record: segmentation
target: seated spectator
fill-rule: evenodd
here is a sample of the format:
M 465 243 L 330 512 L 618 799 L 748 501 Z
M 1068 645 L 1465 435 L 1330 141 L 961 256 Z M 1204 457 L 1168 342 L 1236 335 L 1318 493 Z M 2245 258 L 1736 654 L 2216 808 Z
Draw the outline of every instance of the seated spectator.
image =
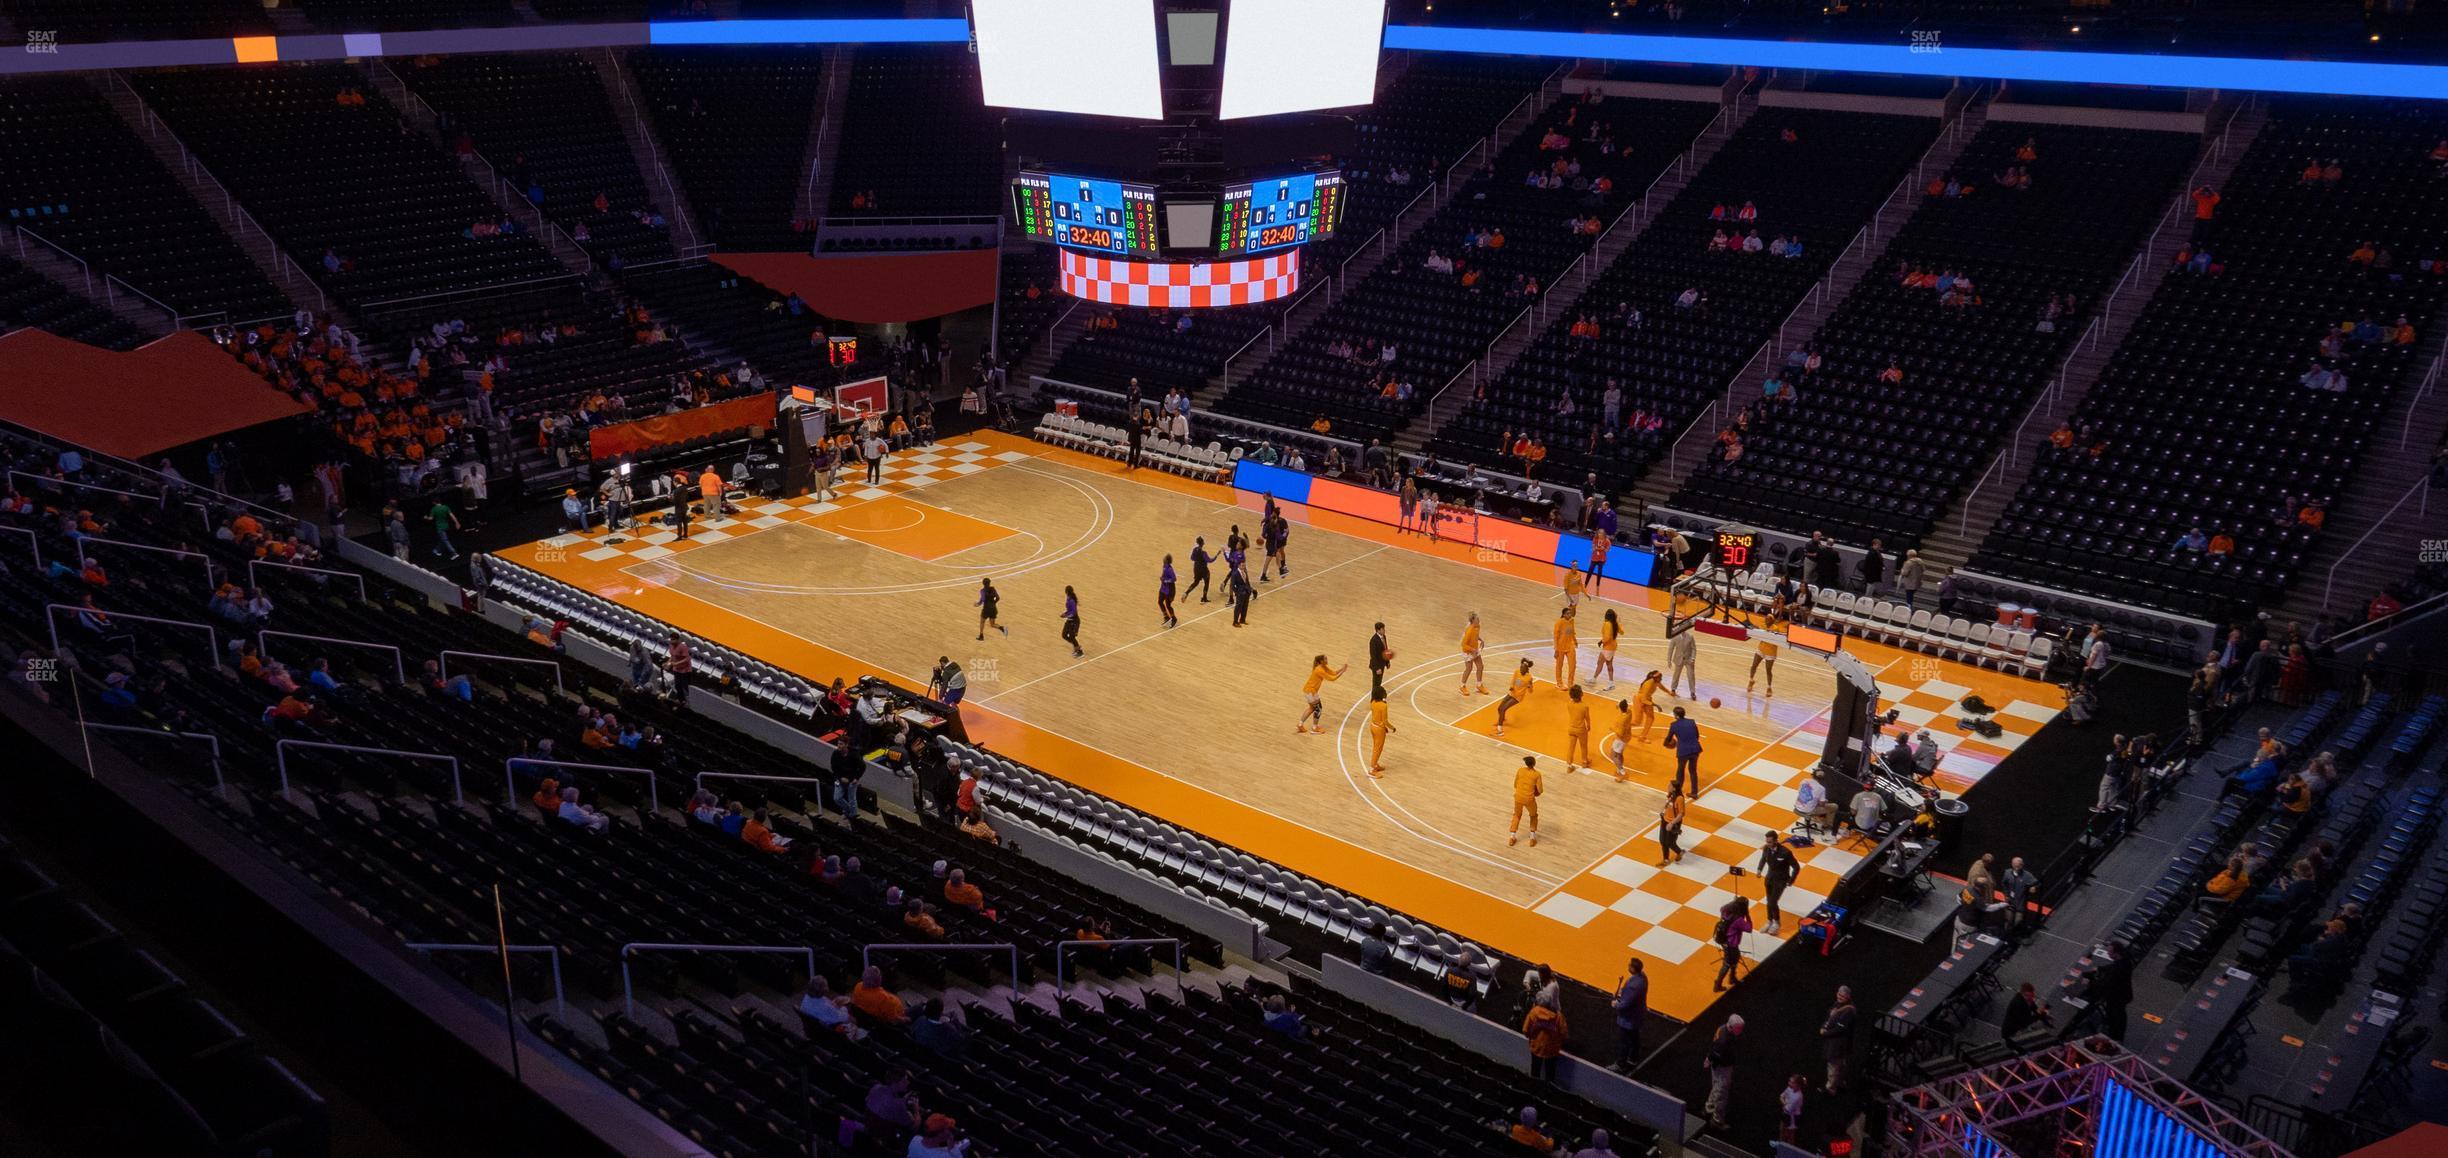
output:
M 905 1025 L 908 1021 L 905 1004 L 902 999 L 884 987 L 881 967 L 869 966 L 864 971 L 859 982 L 854 986 L 849 1001 L 850 1006 L 860 1014 L 878 1023 L 890 1025 Z
M 712 827 L 718 826 L 723 816 L 723 810 L 718 796 L 710 790 L 700 789 L 693 795 L 687 810 L 692 821 Z
M 544 814 L 550 816 L 558 815 L 561 805 L 561 785 L 556 778 L 547 776 L 541 780 L 537 791 L 531 795 L 531 802 Z
M 740 833 L 740 839 L 751 847 L 763 852 L 778 853 L 787 850 L 791 840 L 775 835 L 769 826 L 766 811 L 758 808 L 743 824 Z
M 946 901 L 993 920 L 994 914 L 987 906 L 981 889 L 966 880 L 964 870 L 956 868 L 951 870 L 944 884 L 943 893 Z
M 947 1017 L 945 1007 L 939 999 L 929 999 L 921 1007 L 911 1023 L 911 1037 L 915 1043 L 942 1057 L 957 1059 L 965 1052 L 969 1032 L 957 1017 Z
M 914 1133 L 921 1123 L 919 1100 L 912 1091 L 912 1077 L 908 1070 L 902 1069 L 893 1072 L 870 1088 L 864 1101 L 869 1127 L 883 1131 L 888 1145 L 898 1148 L 902 1139 Z
M 2246 896 L 2263 861 L 2254 842 L 2245 842 L 2238 847 L 2222 868 L 2204 887 L 2203 905 L 2232 903 Z
M 2320 892 L 2317 863 L 2309 859 L 2298 859 L 2283 879 L 2267 888 L 2255 897 L 2253 904 L 2254 913 L 2267 915 L 2290 912 L 2311 902 Z
M 473 685 L 466 675 L 444 678 L 438 660 L 426 660 L 422 667 L 420 682 L 429 692 L 454 698 L 464 702 L 473 702 Z
M 1525 1106 L 1520 1110 L 1516 1120 L 1505 1132 L 1513 1142 L 1542 1153 L 1552 1152 L 1557 1149 L 1556 1139 L 1540 1130 L 1539 1116 L 1535 1108 Z
M 1262 1023 L 1265 1029 L 1279 1034 L 1292 1041 L 1303 1041 L 1307 1035 L 1304 1019 L 1291 1005 L 1283 994 L 1269 994 L 1262 1003 Z
M 943 1113 L 928 1114 L 922 1124 L 919 1134 L 911 1139 L 906 1154 L 907 1158 L 965 1158 L 970 1152 L 970 1142 L 957 1136 L 957 1121 Z
M 926 907 L 922 900 L 913 897 L 907 899 L 902 906 L 902 922 L 912 935 L 929 940 L 944 940 L 946 932 L 938 919 Z
M 561 803 L 556 814 L 559 819 L 594 832 L 602 832 L 610 827 L 611 819 L 609 815 L 579 803 L 579 788 L 566 786 L 561 793 Z
M 748 818 L 742 804 L 737 801 L 732 801 L 727 804 L 724 815 L 717 821 L 717 826 L 725 835 L 743 840 Z
M 864 1036 L 864 1031 L 855 1026 L 846 1008 L 847 1002 L 831 994 L 828 979 L 820 973 L 810 978 L 797 1008 L 806 1022 L 811 1036 L 819 1032 L 840 1034 L 855 1040 Z

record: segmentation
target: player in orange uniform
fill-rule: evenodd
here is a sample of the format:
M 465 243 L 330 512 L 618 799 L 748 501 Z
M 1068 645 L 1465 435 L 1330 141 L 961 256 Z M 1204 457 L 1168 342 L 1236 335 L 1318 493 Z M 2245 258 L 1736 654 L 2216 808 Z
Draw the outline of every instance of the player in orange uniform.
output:
M 1641 741 L 1647 743 L 1656 718 L 1657 708 L 1654 697 L 1661 690 L 1662 680 L 1659 671 L 1651 670 L 1644 678 L 1634 693 L 1632 715 L 1641 728 Z
M 1616 612 L 1610 608 L 1603 613 L 1597 657 L 1593 670 L 1593 683 L 1603 677 L 1606 681 L 1601 690 L 1611 690 L 1614 684 L 1615 659 L 1621 631 L 1620 623 Z
M 1746 696 L 1753 689 L 1764 664 L 1766 671 L 1766 697 L 1773 698 L 1774 665 L 1779 650 L 1777 644 L 1768 639 L 1762 639 L 1757 642 L 1746 685 Z M 1781 634 L 1788 629 L 1788 621 L 1781 616 L 1770 620 L 1769 631 Z
M 1323 683 L 1339 679 L 1348 668 L 1348 663 L 1339 668 L 1330 667 L 1326 655 L 1316 655 L 1303 688 L 1305 703 L 1304 713 L 1296 724 L 1296 734 L 1307 732 L 1322 734 L 1322 702 L 1321 691 Z
M 1483 695 L 1487 694 L 1484 681 L 1485 669 L 1482 653 L 1482 634 L 1478 617 L 1475 612 L 1470 614 L 1460 644 L 1465 660 L 1462 676 L 1461 694 L 1472 694 L 1475 676 L 1477 694 Z
M 1518 669 L 1510 681 L 1507 692 L 1499 701 L 1497 708 L 1497 718 L 1493 733 L 1497 737 L 1503 736 L 1506 715 L 1513 708 L 1527 701 L 1536 683 L 1531 673 L 1534 665 L 1531 659 L 1525 658 L 1520 660 Z
M 1590 708 L 1579 685 L 1568 688 L 1567 723 L 1567 769 L 1569 773 L 1592 763 L 1589 756 L 1589 735 L 1591 727 Z
M 1561 585 L 1566 606 L 1576 608 L 1583 592 L 1584 583 L 1581 571 L 1567 567 Z
M 1388 718 L 1388 707 L 1383 686 L 1372 688 L 1368 728 L 1371 746 L 1368 774 L 1373 778 L 1382 778 L 1383 771 L 1381 761 L 1387 735 L 1396 730 Z
M 1514 774 L 1512 818 L 1507 843 L 1509 847 L 1516 843 L 1522 819 L 1526 813 L 1530 823 L 1529 843 L 1535 847 L 1538 837 L 1537 799 L 1543 793 L 1543 778 L 1537 769 L 1535 756 L 1523 756 L 1521 768 Z
M 1604 746 L 1614 766 L 1614 777 L 1617 782 L 1623 782 L 1628 778 L 1623 761 L 1631 741 L 1631 731 L 1636 719 L 1632 701 L 1625 700 L 1618 703 L 1619 714 L 1612 726 L 1611 734 Z
M 1574 607 L 1568 604 L 1563 610 L 1553 627 L 1553 644 L 1555 668 L 1555 683 L 1560 688 L 1570 688 L 1577 680 L 1577 638 Z

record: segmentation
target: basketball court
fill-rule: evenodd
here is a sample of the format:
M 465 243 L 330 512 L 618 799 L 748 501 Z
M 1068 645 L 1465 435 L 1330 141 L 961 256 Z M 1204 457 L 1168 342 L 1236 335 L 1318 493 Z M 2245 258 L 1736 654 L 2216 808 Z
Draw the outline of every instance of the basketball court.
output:
M 1644 672 L 1664 666 L 1664 592 L 1612 583 L 1579 611 L 1579 676 L 1592 703 L 1594 771 L 1565 772 L 1564 694 L 1556 689 L 1550 631 L 1561 604 L 1559 569 L 1291 504 L 1290 576 L 1261 584 L 1246 627 L 1234 627 L 1220 588 L 1211 603 L 1186 593 L 1193 536 L 1217 551 L 1235 524 L 1255 535 L 1258 497 L 988 431 L 891 456 L 878 486 L 855 480 L 830 499 L 751 503 L 735 517 L 698 522 L 685 543 L 660 530 L 611 545 L 600 530 L 510 549 L 503 556 L 819 682 L 871 673 L 923 688 L 939 656 L 959 660 L 970 678 L 964 721 L 973 740 L 1085 788 L 1426 922 L 1607 988 L 1635 951 L 1648 959 L 1654 1008 L 1688 1020 L 1712 1002 L 1717 955 L 1705 946 L 1719 906 L 1737 892 L 1761 899 L 1754 865 L 1763 835 L 1791 824 L 1794 787 L 1821 747 L 1835 678 L 1822 664 L 1789 649 L 1777 665 L 1774 696 L 1744 693 L 1751 643 L 1700 637 L 1701 701 L 1660 700 L 1660 727 L 1626 754 L 1628 781 L 1616 781 L 1599 745 Z M 1951 792 L 1970 786 L 2057 712 L 2062 696 L 2044 683 L 1850 639 L 1905 724 L 1928 726 L 1950 750 L 1940 772 Z M 1689 708 L 1703 729 L 1702 785 L 1685 825 L 1685 861 L 1661 867 L 1654 826 L 1674 759 L 1657 741 L 1675 704 Z M 1827 844 L 1803 850 L 1782 938 L 1754 935 L 1747 956 L 1773 953 L 1857 855 Z M 1392 725 L 1381 780 L 1368 777 L 1366 640 L 1380 620 L 1398 657 L 1385 677 Z M 1537 844 L 1506 845 L 1511 780 L 1522 755 L 1536 755 L 1546 777 Z M 1326 735 L 1297 733 L 1302 681 L 1317 653 L 1352 669 L 1324 688 Z M 1461 694 L 1459 638 L 1470 612 L 1482 621 L 1490 696 Z M 1531 659 L 1539 690 L 1493 737 L 1494 702 L 1519 660 Z M 1623 623 L 1614 688 L 1592 680 L 1600 615 L 1611 608 Z M 1955 703 L 1977 692 L 2007 731 L 1985 740 L 1953 728 Z M 1177 628 L 1164 628 L 1154 600 L 1162 559 L 1170 552 L 1184 587 Z M 981 576 L 995 580 L 1008 633 L 979 633 L 974 603 Z M 1079 594 L 1086 656 L 1075 659 L 1059 637 L 1066 584 Z

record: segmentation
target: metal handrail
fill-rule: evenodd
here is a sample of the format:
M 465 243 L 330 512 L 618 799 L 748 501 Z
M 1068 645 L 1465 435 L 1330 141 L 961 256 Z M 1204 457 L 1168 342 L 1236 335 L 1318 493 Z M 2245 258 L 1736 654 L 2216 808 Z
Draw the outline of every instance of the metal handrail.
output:
M 248 563 L 249 586 L 259 586 L 256 568 L 265 566 L 345 578 L 356 582 L 360 602 L 368 600 L 367 589 L 363 575 L 354 572 L 262 559 L 250 559 Z
M 101 616 L 107 620 L 124 620 L 198 629 L 207 633 L 209 653 L 214 663 L 219 664 L 221 652 L 217 631 L 209 624 L 193 621 L 178 620 L 76 605 L 52 603 L 45 605 L 54 656 L 63 651 L 58 632 L 58 613 L 64 611 L 79 614 L 90 612 Z
M 530 657 L 523 657 L 452 649 L 439 652 L 437 657 L 440 667 L 440 674 L 446 681 L 449 677 L 449 659 L 454 656 L 493 660 L 512 663 L 548 666 L 554 671 L 556 690 L 566 690 L 559 661 Z
M 177 148 L 191 178 L 222 194 L 225 212 L 244 229 L 251 228 L 264 242 L 273 255 L 276 272 L 284 268 L 306 283 L 306 288 L 313 291 L 319 309 L 328 309 L 328 300 L 321 285 L 306 274 L 281 245 L 235 198 L 228 185 L 216 176 L 158 115 L 123 73 L 112 73 L 114 78 L 143 112 L 148 131 L 153 136 L 168 135 L 171 144 Z
M 830 782 L 818 777 L 771 774 L 755 774 L 704 771 L 697 773 L 694 782 L 702 790 L 704 780 L 708 777 L 765 781 L 780 781 L 797 782 L 824 785 Z
M 2389 525 L 2400 509 L 2410 500 L 2418 500 L 2418 516 L 2427 514 L 2428 495 L 2431 485 L 2430 475 L 2426 472 L 2359 537 L 2343 551 L 2329 569 L 2324 584 L 2321 609 L 2325 614 L 2332 600 L 2337 573 L 2372 536 Z
M 393 655 L 395 667 L 395 682 L 402 685 L 406 684 L 403 654 L 399 648 L 389 644 L 268 629 L 262 629 L 257 632 L 258 655 L 269 660 L 268 638 L 273 636 L 347 646 L 388 651 Z
M 92 270 L 89 262 L 24 225 L 14 226 L 19 239 L 19 254 L 21 261 L 26 255 L 24 240 L 30 238 L 81 268 L 83 279 L 83 291 L 89 298 L 92 294 Z
M 1271 322 L 1223 360 L 1221 375 L 1224 388 L 1229 390 L 1231 382 L 1231 366 L 1234 361 L 1258 342 L 1261 337 L 1268 339 L 1270 352 L 1274 350 L 1274 337 L 1275 325 Z
M 646 777 L 650 798 L 650 814 L 660 814 L 658 777 L 653 769 L 627 766 L 618 766 L 520 756 L 512 756 L 504 761 L 505 772 L 506 802 L 514 807 L 518 804 L 515 779 L 517 769 L 521 764 L 642 775 Z
M 1667 469 L 1670 477 L 1679 474 L 1679 454 L 1682 441 L 1694 430 L 1705 430 L 1720 406 L 1727 403 L 1719 399 L 1712 399 L 1700 414 L 1696 415 L 1692 421 L 1686 428 L 1669 446 Z
M 2438 384 L 2442 374 L 2444 362 L 2448 362 L 2448 348 L 2444 348 L 2440 355 L 2436 355 L 2409 404 L 2407 416 L 2401 432 L 2401 452 L 2407 448 L 2415 415 L 2420 411 L 2421 405 Z
M 810 976 L 817 974 L 814 949 L 803 946 L 755 946 L 708 944 L 631 942 L 620 946 L 624 1010 L 630 1016 L 634 1017 L 635 1010 L 630 958 L 640 951 L 672 952 L 712 952 L 766 954 L 794 954 L 803 956 Z
M 871 955 L 879 950 L 972 951 L 984 952 L 1000 950 L 1009 953 L 1011 969 L 1010 981 L 1016 988 L 1020 978 L 1020 952 L 1015 943 L 880 943 L 863 946 L 861 953 L 861 971 L 871 966 Z
M 1968 537 L 1972 500 L 1994 478 L 2002 482 L 2008 472 L 2021 465 L 2022 448 L 2026 445 L 2027 432 L 2042 413 L 2044 406 L 2052 409 L 2062 404 L 2074 354 L 2086 342 L 2094 342 L 2102 317 L 2094 315 L 2082 333 L 2069 345 L 2066 359 L 2061 362 L 2059 372 L 2052 384 L 2038 396 L 2026 410 L 2025 416 L 1992 459 L 1991 465 L 1958 502 L 1963 511 L 1958 533 Z
M 202 560 L 205 566 L 206 587 L 208 591 L 216 588 L 218 567 L 209 556 L 199 552 L 92 536 L 81 535 L 74 539 L 80 571 L 88 563 L 86 549 L 89 544 L 99 544 Z
M 1488 344 L 1481 358 L 1473 361 L 1474 382 L 1479 381 L 1484 366 L 1492 366 L 1496 348 L 1512 330 L 1518 324 L 1545 301 L 1544 286 L 1539 300 L 1529 304 L 1500 330 Z
M 1454 385 L 1466 375 L 1473 376 L 1475 383 L 1479 363 L 1475 358 L 1472 362 L 1459 369 L 1428 401 L 1430 411 L 1432 412 Z
M 455 757 L 441 754 L 359 746 L 286 738 L 276 740 L 276 764 L 278 768 L 282 795 L 286 797 L 291 789 L 286 763 L 288 752 L 292 747 L 299 747 L 396 757 L 417 760 L 447 762 L 451 768 L 455 804 L 464 804 L 460 761 Z
M 194 739 L 205 741 L 211 747 L 211 761 L 216 781 L 216 790 L 226 794 L 226 781 L 223 770 L 219 740 L 217 736 L 209 733 L 167 730 L 155 728 L 146 728 L 87 721 L 79 721 L 84 728 L 159 737 Z
M 405 297 L 365 302 L 359 306 L 360 312 L 425 301 L 501 292 L 522 287 L 577 280 L 580 276 L 574 272 L 502 283 L 492 283 Z
M 1069 949 L 1080 947 L 1102 947 L 1106 948 L 1168 944 L 1173 947 L 1174 965 L 1177 981 L 1185 971 L 1182 939 L 1166 937 L 1151 937 L 1104 940 L 1064 940 L 1056 943 L 1055 955 L 1058 990 L 1067 984 L 1066 956 Z
M 561 954 L 558 945 L 501 945 L 489 943 L 467 944 L 449 943 L 409 942 L 402 947 L 423 953 L 440 952 L 477 952 L 497 955 L 505 951 L 513 953 L 544 953 L 550 955 L 556 1017 L 566 1019 L 566 1003 L 563 983 Z

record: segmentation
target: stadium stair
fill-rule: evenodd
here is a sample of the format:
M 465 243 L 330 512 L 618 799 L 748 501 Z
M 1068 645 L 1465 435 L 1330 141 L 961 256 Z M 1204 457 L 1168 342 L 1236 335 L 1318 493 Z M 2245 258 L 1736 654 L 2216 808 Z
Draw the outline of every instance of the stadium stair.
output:
M 650 192 L 672 224 L 671 234 L 677 248 L 685 255 L 700 254 L 709 248 L 686 196 L 662 159 L 662 151 L 643 112 L 644 106 L 635 83 L 614 48 L 596 48 L 586 54 L 606 92 L 609 104 L 621 125 L 636 164 Z
M 118 73 L 92 73 L 86 78 L 93 87 L 217 223 L 232 238 L 263 275 L 280 288 L 291 303 L 311 307 L 336 318 L 351 329 L 357 328 L 349 312 L 327 297 L 299 264 L 238 208 L 233 194 L 199 163 L 171 129 Z
M 811 119 L 801 172 L 808 176 L 801 183 L 795 216 L 802 221 L 819 221 L 830 200 L 847 110 L 854 48 L 841 44 L 825 50 L 823 85 L 818 95 L 815 116 Z
M 21 244 L 17 245 L 19 266 L 55 284 L 60 293 L 112 316 L 150 341 L 173 332 L 172 319 L 134 294 L 107 293 L 108 283 L 95 276 L 102 271 L 89 271 L 81 258 L 71 260 L 64 251 L 42 244 Z
M 1272 351 L 1289 350 L 1307 327 L 1325 314 L 1339 296 L 1366 281 L 1382 264 L 1445 207 L 1448 195 L 1467 183 L 1476 166 L 1492 161 L 1547 113 L 1563 95 L 1562 83 L 1570 68 L 1564 65 L 1544 79 L 1530 99 L 1521 103 L 1480 142 L 1439 177 L 1439 194 L 1418 201 L 1384 228 L 1382 237 L 1365 248 L 1353 251 L 1330 278 L 1320 270 L 1303 269 L 1304 286 L 1325 288 L 1320 292 L 1304 292 L 1276 325 Z M 1264 368 L 1267 359 L 1255 357 L 1214 377 L 1191 397 L 1194 410 L 1209 410 L 1226 392 L 1230 375 L 1248 381 Z
M 2448 356 L 2448 311 L 2426 323 L 2414 364 L 2429 367 L 2431 388 L 2398 390 L 2373 436 L 2380 444 L 2349 479 L 2330 516 L 2318 549 L 2305 560 L 2299 581 L 2287 593 L 2280 617 L 2308 624 L 2335 613 L 2361 623 L 2367 607 L 2383 587 L 2397 579 L 2406 560 L 2424 560 L 2423 543 L 2448 536 L 2448 501 L 2416 496 L 2416 489 L 2426 486 L 2433 465 L 2422 449 L 2439 447 L 2448 435 L 2448 408 L 2430 395 L 2439 388 L 2440 363 Z
M 1742 95 L 1728 108 L 1720 121 L 1693 143 L 1675 166 L 1657 180 L 1625 223 L 1630 228 L 1617 228 L 1602 237 L 1597 247 L 1578 264 L 1579 274 L 1560 279 L 1543 298 L 1540 310 L 1501 338 L 1491 350 L 1490 360 L 1478 370 L 1487 381 L 1500 380 L 1516 361 L 1538 341 L 1551 318 L 1572 315 L 1599 274 L 1609 268 L 1629 250 L 1647 224 L 1648 215 L 1671 201 L 1759 108 L 1756 96 Z M 1405 454 L 1421 452 L 1430 438 L 1466 408 L 1471 396 L 1465 391 L 1447 391 L 1388 443 Z
M 1747 384 L 1756 382 L 1758 369 L 1782 354 L 1786 341 L 1813 333 L 1870 270 L 1879 238 L 1891 236 L 1909 219 L 1919 202 L 1919 191 L 1931 173 L 1944 172 L 1978 135 L 1986 120 L 1986 94 L 1975 94 L 1939 135 L 1871 221 L 1763 349 L 1730 379 L 1714 413 L 1706 411 L 1686 428 L 1667 453 L 1654 461 L 1631 490 L 1640 509 L 1666 502 L 1693 464 L 1704 461 L 1722 423 L 1719 418 L 1736 410 Z
M 2128 273 L 2129 282 L 2113 293 L 2096 322 L 2097 332 L 2073 348 L 2062 366 L 2058 389 L 2040 396 L 2021 432 L 1995 459 L 1981 481 L 1938 520 L 1938 529 L 1923 540 L 1917 550 L 1934 577 L 1965 567 L 1979 542 L 2028 477 L 2040 457 L 2032 449 L 2080 406 L 2172 267 L 2176 254 L 2188 244 L 2192 189 L 2204 184 L 2221 187 L 2267 121 L 2266 110 L 2255 102 L 2237 112 L 2177 194 L 2161 227 Z
M 544 243 L 547 249 L 573 273 L 584 275 L 592 271 L 592 259 L 565 231 L 549 222 L 540 209 L 508 186 L 495 165 L 477 149 L 460 160 L 469 180 L 489 193 L 496 204 Z M 437 119 L 436 109 L 409 89 L 402 77 L 384 60 L 367 60 L 361 65 L 372 85 L 401 112 L 402 120 L 454 156 L 456 152 Z

